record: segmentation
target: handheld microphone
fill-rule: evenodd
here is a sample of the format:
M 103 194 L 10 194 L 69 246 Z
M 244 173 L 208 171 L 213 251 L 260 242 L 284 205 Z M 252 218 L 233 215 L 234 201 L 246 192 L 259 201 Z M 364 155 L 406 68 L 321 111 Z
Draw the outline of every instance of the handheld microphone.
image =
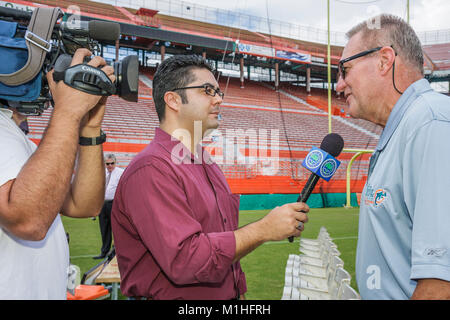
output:
M 305 168 L 312 172 L 307 182 L 301 192 L 296 202 L 302 202 L 306 203 L 315 186 L 319 180 L 319 178 L 323 178 L 324 180 L 329 181 L 341 163 L 335 159 L 341 152 L 344 146 L 343 138 L 339 134 L 331 133 L 325 136 L 319 148 L 313 147 L 304 160 L 302 164 Z M 289 242 L 293 242 L 294 238 L 293 236 L 289 237 Z

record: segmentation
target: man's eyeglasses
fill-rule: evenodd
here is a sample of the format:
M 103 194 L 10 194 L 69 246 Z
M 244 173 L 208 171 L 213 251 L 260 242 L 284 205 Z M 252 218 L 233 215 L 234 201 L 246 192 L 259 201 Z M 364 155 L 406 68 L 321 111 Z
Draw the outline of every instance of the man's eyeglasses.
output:
M 107 162 L 105 163 L 108 167 L 108 165 L 113 165 L 116 163 L 114 162 Z
M 345 80 L 346 73 L 346 69 L 348 68 L 344 67 L 344 64 L 352 60 L 365 56 L 377 51 L 381 50 L 384 47 L 378 47 L 368 50 L 364 51 L 344 59 L 339 61 L 338 66 L 339 75 Z
M 217 93 L 222 100 L 224 98 L 224 94 L 219 88 L 215 89 L 213 86 L 206 84 L 204 85 L 196 86 L 184 87 L 176 88 L 169 91 L 183 90 L 186 89 L 198 88 L 202 88 L 204 89 L 206 94 L 214 97 Z

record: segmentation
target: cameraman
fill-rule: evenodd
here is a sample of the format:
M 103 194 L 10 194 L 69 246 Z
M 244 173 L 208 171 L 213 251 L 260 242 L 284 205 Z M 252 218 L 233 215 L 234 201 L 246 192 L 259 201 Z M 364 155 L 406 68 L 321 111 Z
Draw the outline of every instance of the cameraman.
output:
M 21 121 L 20 115 L 15 108 L 0 108 L 0 262 L 0 299 L 66 299 L 67 271 L 69 260 L 69 251 L 66 237 L 59 213 L 71 217 L 82 218 L 97 215 L 103 204 L 105 181 L 102 145 L 79 146 L 79 137 L 95 137 L 100 136 L 101 123 L 105 112 L 106 97 L 91 95 L 66 86 L 62 81 L 54 83 L 51 71 L 46 75 L 54 102 L 54 110 L 43 137 L 38 147 L 31 142 L 18 127 Z M 106 64 L 103 58 L 96 56 L 88 64 L 94 67 L 101 67 L 111 80 L 115 82 L 114 69 Z M 78 49 L 73 56 L 71 66 L 83 63 L 83 57 L 93 55 L 88 49 Z M 75 174 L 71 181 L 74 170 Z

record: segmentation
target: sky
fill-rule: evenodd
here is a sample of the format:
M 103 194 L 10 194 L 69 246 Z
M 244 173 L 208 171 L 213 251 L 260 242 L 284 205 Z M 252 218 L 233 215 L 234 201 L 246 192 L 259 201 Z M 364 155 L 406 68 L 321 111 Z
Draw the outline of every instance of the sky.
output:
M 391 13 L 406 19 L 407 0 L 330 0 L 330 22 L 332 31 L 346 32 L 354 25 L 379 13 Z M 290 22 L 299 25 L 311 26 L 317 28 L 327 30 L 327 0 L 267 0 L 270 19 Z M 416 31 L 424 31 L 450 29 L 450 0 L 410 0 L 410 23 Z M 190 0 L 189 2 L 205 6 L 240 12 L 261 17 L 267 18 L 266 0 Z

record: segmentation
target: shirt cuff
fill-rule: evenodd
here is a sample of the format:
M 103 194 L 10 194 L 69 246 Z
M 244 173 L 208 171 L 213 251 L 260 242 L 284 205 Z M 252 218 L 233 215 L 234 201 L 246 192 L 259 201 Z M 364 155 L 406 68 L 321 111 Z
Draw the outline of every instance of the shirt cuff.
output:
M 213 283 L 222 281 L 229 270 L 235 256 L 236 248 L 236 241 L 233 231 L 226 231 L 228 232 L 210 233 L 207 235 L 209 239 L 211 247 L 211 255 L 207 262 L 195 275 L 196 279 L 200 282 L 206 282 Z
M 411 271 L 410 279 L 416 280 L 421 279 L 427 279 L 434 278 L 443 280 L 450 281 L 450 266 L 440 265 L 432 264 L 434 265 L 413 265 Z

